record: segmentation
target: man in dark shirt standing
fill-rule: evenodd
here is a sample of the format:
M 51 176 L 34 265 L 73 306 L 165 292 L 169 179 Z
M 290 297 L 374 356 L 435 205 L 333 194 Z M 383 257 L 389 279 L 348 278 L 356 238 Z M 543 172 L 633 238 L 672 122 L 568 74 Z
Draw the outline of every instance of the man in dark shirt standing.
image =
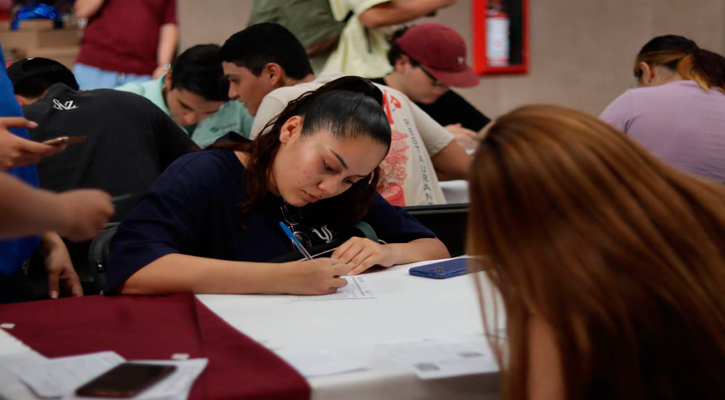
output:
M 463 146 L 469 149 L 475 148 L 477 135 L 491 120 L 459 95 L 451 90 L 450 87 L 473 87 L 479 85 L 479 78 L 466 63 L 466 48 L 464 39 L 450 27 L 435 23 L 426 23 L 396 31 L 392 37 L 388 58 L 394 70 L 383 78 L 372 79 L 373 82 L 386 85 L 404 93 L 436 121 L 450 131 Z
M 67 68 L 52 60 L 40 58 L 20 60 L 8 68 L 8 74 L 14 86 L 15 93 L 23 108 L 26 118 L 37 123 L 38 127 L 31 131 L 31 140 L 42 141 L 64 136 L 82 136 L 87 138 L 82 143 L 69 144 L 66 150 L 37 164 L 40 187 L 56 192 L 80 188 L 94 188 L 104 190 L 113 196 L 116 212 L 110 222 L 119 222 L 128 217 L 137 200 L 176 158 L 197 148 L 187 133 L 160 109 L 148 100 L 135 94 L 107 89 L 79 91 L 73 75 Z M 87 251 L 89 243 L 68 246 L 82 281 L 84 272 L 92 276 L 91 271 L 83 271 L 83 266 L 87 264 Z

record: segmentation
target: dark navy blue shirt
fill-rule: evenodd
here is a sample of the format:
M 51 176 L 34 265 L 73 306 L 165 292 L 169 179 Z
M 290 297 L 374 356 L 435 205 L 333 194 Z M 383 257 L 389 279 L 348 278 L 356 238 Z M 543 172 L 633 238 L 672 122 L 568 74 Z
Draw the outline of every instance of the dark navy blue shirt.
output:
M 169 167 L 139 201 L 128 219 L 121 224 L 111 244 L 111 257 L 107 274 L 106 292 L 110 292 L 140 269 L 159 258 L 174 253 L 217 259 L 236 261 L 265 262 L 294 251 L 291 243 L 279 226 L 283 218 L 281 210 L 282 199 L 270 193 L 252 210 L 242 220 L 240 205 L 245 199 L 244 189 L 246 170 L 231 149 L 210 149 L 182 156 Z M 434 238 L 433 233 L 402 210 L 392 206 L 376 193 L 369 211 L 363 220 L 373 227 L 380 239 L 388 243 L 403 243 L 420 238 Z M 330 241 L 328 225 L 331 221 L 310 221 L 303 218 L 305 229 L 310 237 Z

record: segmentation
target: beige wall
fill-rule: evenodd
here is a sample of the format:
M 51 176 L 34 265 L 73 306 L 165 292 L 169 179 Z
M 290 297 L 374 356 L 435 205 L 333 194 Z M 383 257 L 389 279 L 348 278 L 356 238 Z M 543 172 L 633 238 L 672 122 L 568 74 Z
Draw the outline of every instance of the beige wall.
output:
M 646 41 L 655 36 L 669 33 L 683 35 L 697 42 L 703 47 L 725 55 L 725 0 L 530 0 L 531 44 L 530 71 L 528 75 L 505 77 L 483 77 L 478 87 L 458 91 L 489 116 L 497 116 L 517 106 L 533 103 L 552 103 L 576 108 L 598 115 L 604 107 L 632 83 L 631 64 L 637 52 Z M 182 49 L 200 43 L 221 43 L 231 34 L 245 27 L 251 7 L 252 0 L 178 0 Z M 432 20 L 452 26 L 462 34 L 470 44 L 471 30 L 470 0 L 459 0 L 456 6 L 443 10 Z

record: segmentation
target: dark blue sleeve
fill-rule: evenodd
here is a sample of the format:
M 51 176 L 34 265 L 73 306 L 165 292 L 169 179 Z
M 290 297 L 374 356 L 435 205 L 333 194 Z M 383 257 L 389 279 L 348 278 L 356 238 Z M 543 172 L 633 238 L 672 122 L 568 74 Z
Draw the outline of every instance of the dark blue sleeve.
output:
M 176 161 L 161 175 L 148 192 L 141 197 L 128 219 L 121 224 L 110 245 L 111 256 L 107 273 L 106 293 L 111 292 L 137 271 L 159 258 L 174 253 L 193 254 L 195 245 L 201 238 L 205 213 L 212 205 L 214 197 L 220 186 L 216 181 L 219 176 L 219 162 L 209 152 L 198 152 L 183 156 Z
M 435 234 L 413 217 L 411 216 L 401 208 L 393 206 L 377 193 L 373 197 L 372 205 L 363 220 L 372 226 L 379 238 L 388 243 L 406 243 L 416 239 L 425 238 L 436 238 Z

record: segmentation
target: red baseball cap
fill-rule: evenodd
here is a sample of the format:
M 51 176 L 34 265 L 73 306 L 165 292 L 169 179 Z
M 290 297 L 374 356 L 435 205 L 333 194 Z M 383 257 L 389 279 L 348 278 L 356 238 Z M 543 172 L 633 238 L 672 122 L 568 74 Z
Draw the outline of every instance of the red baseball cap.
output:
M 450 27 L 436 23 L 427 23 L 410 27 L 396 42 L 403 52 L 423 65 L 428 72 L 441 82 L 453 87 L 473 87 L 479 84 L 479 78 L 466 62 L 466 46 L 463 37 Z

